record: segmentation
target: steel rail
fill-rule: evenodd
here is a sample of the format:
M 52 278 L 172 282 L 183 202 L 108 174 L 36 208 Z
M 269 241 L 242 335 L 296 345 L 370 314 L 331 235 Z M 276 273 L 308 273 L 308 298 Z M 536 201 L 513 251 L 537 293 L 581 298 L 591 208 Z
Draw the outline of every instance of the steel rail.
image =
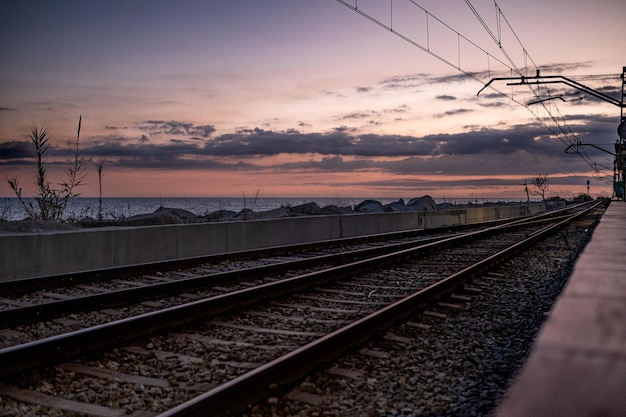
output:
M 358 249 L 337 254 L 328 254 L 302 259 L 212 274 L 202 275 L 142 286 L 77 297 L 72 299 L 57 300 L 28 306 L 17 307 L 5 310 L 0 310 L 0 328 L 16 325 L 30 324 L 54 319 L 66 314 L 92 311 L 100 309 L 120 307 L 192 291 L 205 290 L 211 286 L 229 284 L 247 279 L 256 279 L 279 274 L 296 269 L 314 266 L 335 264 L 347 260 L 357 260 L 437 241 L 443 237 L 432 237 L 417 241 L 403 242 L 371 248 Z M 535 219 L 524 219 L 496 226 L 496 228 L 509 227 L 517 227 L 549 220 L 539 216 Z
M 391 326 L 402 318 L 406 317 L 428 301 L 449 290 L 464 280 L 503 262 L 509 258 L 585 214 L 601 203 L 557 223 L 546 227 L 542 230 L 517 243 L 409 296 L 285 355 L 171 409 L 157 417 L 198 417 L 210 414 L 216 417 L 229 413 L 240 412 L 269 395 L 271 386 L 290 384 L 307 375 L 318 365 L 334 359 L 368 339 L 375 333 Z
M 0 281 L 0 295 L 18 294 L 45 289 L 49 289 L 79 284 L 90 283 L 106 280 L 112 275 L 118 278 L 154 273 L 160 271 L 181 269 L 195 266 L 205 263 L 214 263 L 226 260 L 243 260 L 282 255 L 291 252 L 305 251 L 325 247 L 329 247 L 391 238 L 433 233 L 436 229 L 416 229 L 407 231 L 377 234 L 289 245 L 277 246 L 267 248 L 237 251 L 177 259 L 151 262 L 68 273 Z
M 256 279 L 278 274 L 295 269 L 342 262 L 346 260 L 356 260 L 392 252 L 442 240 L 442 237 L 432 237 L 417 241 L 403 242 L 371 248 L 358 249 L 337 254 L 330 254 L 260 266 L 212 274 L 202 275 L 142 286 L 77 297 L 72 299 L 58 300 L 4 310 L 0 310 L 0 328 L 17 325 L 21 325 L 55 319 L 65 314 L 93 311 L 100 309 L 120 307 L 192 291 L 205 290 L 215 285 L 224 285 L 247 279 Z M 535 218 L 519 220 L 491 227 L 497 229 L 513 227 L 520 227 L 535 223 L 549 221 L 554 218 L 552 213 L 551 217 L 539 216 Z
M 361 243 L 393 238 L 399 238 L 429 234 L 441 232 L 441 230 L 461 230 L 469 228 L 502 224 L 512 219 L 500 219 L 481 223 L 445 226 L 441 228 L 425 229 L 417 229 L 399 232 L 393 232 L 304 243 L 271 247 L 267 248 L 238 251 L 169 260 L 144 263 L 68 273 L 0 281 L 0 294 L 7 295 L 13 295 L 46 289 L 50 289 L 72 285 L 90 283 L 106 280 L 111 276 L 120 278 L 152 273 L 159 271 L 181 269 L 205 263 L 213 263 L 232 259 L 242 260 L 281 255 L 289 253 L 342 245 Z M 515 221 L 522 221 L 551 216 L 556 213 L 573 209 L 577 206 L 570 206 L 565 208 L 529 217 L 522 217 Z
M 377 267 L 411 257 L 424 250 L 433 250 L 457 242 L 497 232 L 500 228 L 495 227 L 488 229 L 469 233 L 375 257 L 288 278 L 280 281 L 264 284 L 201 300 L 103 324 L 92 327 L 15 346 L 0 349 L 0 377 L 4 377 L 47 364 L 66 361 L 89 352 L 103 349 L 158 332 L 178 327 L 192 322 L 198 318 L 222 313 L 238 307 L 247 306 L 272 298 L 349 276 L 372 267 Z
M 256 286 L 139 315 L 15 346 L 0 349 L 0 377 L 20 372 L 45 364 L 65 361 L 85 353 L 109 347 L 163 330 L 179 327 L 192 322 L 198 318 L 224 313 L 238 307 L 248 306 L 264 300 L 278 297 L 288 293 L 301 290 L 355 274 L 363 270 L 413 256 L 417 253 L 429 250 L 434 250 L 443 246 L 482 235 L 496 232 L 488 229 L 445 239 L 341 265 Z
M 433 237 L 418 241 L 404 242 L 378 247 L 358 249 L 337 254 L 329 254 L 259 266 L 191 277 L 137 287 L 78 297 L 73 299 L 59 300 L 28 306 L 14 308 L 0 311 L 0 328 L 13 325 L 34 323 L 53 319 L 66 314 L 118 307 L 192 291 L 207 290 L 212 286 L 230 284 L 240 281 L 274 276 L 291 270 L 309 268 L 315 266 L 335 264 L 349 260 L 356 260 L 392 252 L 442 240 L 442 237 Z

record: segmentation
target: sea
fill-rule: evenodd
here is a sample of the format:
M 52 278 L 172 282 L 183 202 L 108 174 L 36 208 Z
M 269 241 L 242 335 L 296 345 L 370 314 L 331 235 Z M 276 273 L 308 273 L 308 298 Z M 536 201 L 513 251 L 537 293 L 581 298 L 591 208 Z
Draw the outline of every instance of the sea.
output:
M 88 217 L 97 219 L 101 211 L 104 220 L 118 220 L 141 214 L 152 213 L 161 207 L 185 209 L 199 216 L 205 215 L 220 210 L 226 210 L 238 212 L 246 208 L 256 212 L 267 211 L 282 207 L 293 207 L 303 204 L 314 202 L 321 207 L 332 205 L 343 207 L 352 207 L 366 200 L 375 200 L 385 204 L 400 200 L 396 198 L 313 198 L 307 197 L 241 198 L 129 198 L 123 197 L 102 199 L 102 208 L 98 198 L 76 197 L 69 201 L 64 214 L 64 220 L 78 220 Z M 0 221 L 14 221 L 26 219 L 27 215 L 22 205 L 17 198 L 9 197 L 0 197 Z M 506 200 L 472 198 L 470 199 L 435 199 L 436 203 L 466 204 L 470 203 L 477 204 Z M 24 202 L 37 206 L 35 199 L 27 198 Z M 411 199 L 404 199 L 407 203 Z

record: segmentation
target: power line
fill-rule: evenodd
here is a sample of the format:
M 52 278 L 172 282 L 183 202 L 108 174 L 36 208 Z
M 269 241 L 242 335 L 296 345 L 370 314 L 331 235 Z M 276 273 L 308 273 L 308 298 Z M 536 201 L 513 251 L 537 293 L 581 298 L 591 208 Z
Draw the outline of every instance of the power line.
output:
M 353 5 L 343 0 L 336 0 L 340 3 L 369 20 L 392 33 L 405 41 L 471 78 L 483 84 L 487 82 L 494 74 L 491 70 L 491 64 L 500 64 L 508 73 L 516 73 L 515 69 L 487 51 L 479 46 L 468 38 L 457 31 L 433 14 L 418 4 L 413 0 L 409 0 L 409 3 L 422 12 L 425 18 L 426 42 L 420 42 L 399 31 L 397 25 L 394 27 L 393 10 L 393 0 L 390 0 L 389 15 L 389 23 L 382 22 L 382 18 L 377 18 L 368 13 L 363 9 L 358 7 L 358 0 L 355 0 Z M 457 49 L 457 63 L 453 62 L 448 58 L 444 57 L 441 52 L 436 51 L 430 41 L 432 32 L 431 23 L 437 23 L 458 38 Z M 472 72 L 463 68 L 461 57 L 461 40 L 471 47 L 478 51 L 486 57 L 488 68 L 487 72 Z M 508 96 L 495 88 L 493 90 L 505 96 Z
M 543 125 L 563 143 L 569 148 L 575 149 L 575 153 L 579 155 L 592 169 L 595 175 L 600 175 L 598 164 L 591 159 L 581 145 L 577 136 L 567 125 L 557 105 L 551 101 L 541 99 L 540 85 L 546 90 L 546 97 L 554 97 L 546 84 L 534 84 L 526 83 L 530 91 L 537 99 L 533 104 L 541 104 L 541 108 L 546 112 L 546 116 L 543 118 L 528 105 L 525 106 Z M 503 54 L 509 61 L 511 65 L 520 76 L 525 76 L 519 68 L 511 58 L 506 49 L 502 44 L 501 23 L 501 19 L 504 19 L 510 31 L 514 36 L 523 52 L 525 61 L 524 68 L 528 70 L 526 59 L 528 59 L 532 62 L 538 77 L 540 73 L 537 66 L 508 20 L 499 6 L 496 0 L 493 1 L 496 12 L 496 21 L 498 33 L 497 38 L 472 4 L 470 0 L 465 0 L 465 2 L 494 41 L 498 46 Z M 546 123 L 546 119 L 550 120 L 554 125 L 554 127 Z M 554 114 L 550 107 L 554 107 Z M 601 165 L 601 167 L 608 168 Z
M 394 19 L 394 13 L 393 0 L 389 1 L 389 16 L 376 17 L 366 11 L 363 7 L 359 8 L 358 0 L 350 3 L 344 0 L 336 0 L 340 3 L 407 42 L 467 76 L 484 85 L 493 77 L 492 64 L 499 65 L 502 71 L 527 77 L 529 69 L 528 60 L 532 65 L 533 72 L 539 73 L 539 69 L 528 53 L 512 26 L 495 0 L 494 4 L 496 13 L 496 35 L 469 0 L 465 1 L 476 17 L 503 54 L 505 60 L 500 59 L 475 43 L 413 0 L 409 0 L 406 4 L 412 6 L 424 16 L 425 22 L 425 41 L 418 41 L 402 31 L 395 22 L 401 20 L 401 15 Z M 537 98 L 538 110 L 517 99 L 513 95 L 505 93 L 490 85 L 489 87 L 499 94 L 524 107 L 538 120 L 546 127 L 549 132 L 567 146 L 576 146 L 577 153 L 592 169 L 595 174 L 600 174 L 596 163 L 591 160 L 582 147 L 578 146 L 581 142 L 567 124 L 553 100 L 541 100 L 541 97 L 554 97 L 548 87 L 544 85 L 526 85 L 532 97 Z M 432 32 L 431 28 L 432 24 L 436 24 L 457 38 L 456 53 L 456 63 L 450 58 L 444 57 L 444 51 L 436 50 L 431 39 Z M 487 71 L 471 71 L 465 68 L 465 64 L 462 60 L 462 44 L 485 56 Z M 512 33 L 523 52 L 524 65 L 520 67 L 511 56 L 502 42 L 503 21 L 508 30 Z M 388 20 L 386 24 L 382 19 Z

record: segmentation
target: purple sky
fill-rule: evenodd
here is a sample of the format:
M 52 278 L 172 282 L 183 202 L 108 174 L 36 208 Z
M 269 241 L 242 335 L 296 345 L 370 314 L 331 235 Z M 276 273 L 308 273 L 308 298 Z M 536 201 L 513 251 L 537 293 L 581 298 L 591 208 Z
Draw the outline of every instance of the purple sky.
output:
M 124 1 L 51 1 L 5 0 L 0 25 L 0 196 L 14 196 L 4 177 L 17 175 L 27 195 L 34 194 L 32 155 L 28 138 L 31 125 L 45 126 L 51 135 L 48 159 L 50 182 L 60 182 L 72 153 L 78 119 L 82 115 L 81 148 L 86 160 L 104 159 L 103 196 L 189 196 L 225 197 L 257 194 L 261 197 L 412 197 L 430 193 L 434 197 L 525 198 L 523 182 L 545 172 L 551 177 L 550 195 L 573 196 L 584 192 L 590 179 L 592 195 L 611 195 L 612 156 L 587 147 L 587 159 L 564 153 L 567 141 L 552 134 L 528 109 L 549 117 L 538 105 L 523 106 L 534 99 L 528 88 L 493 84 L 516 101 L 488 89 L 476 96 L 490 76 L 511 75 L 508 64 L 533 74 L 535 63 L 543 75 L 564 75 L 619 99 L 620 75 L 626 62 L 622 40 L 624 8 L 621 0 L 582 1 L 500 1 L 500 33 L 493 0 L 473 0 L 472 4 L 504 48 L 500 49 L 464 1 L 393 1 L 393 13 L 388 0 L 358 0 L 359 9 L 392 26 L 422 49 L 379 26 L 334 0 Z M 620 108 L 558 85 L 550 86 L 550 95 L 564 98 L 547 102 L 548 109 L 559 117 L 580 141 L 610 150 L 615 140 Z M 87 160 L 88 182 L 80 191 L 86 196 L 98 196 L 98 179 L 94 164 Z M 453 66 L 477 76 L 475 81 Z M 590 162 L 599 167 L 596 175 Z

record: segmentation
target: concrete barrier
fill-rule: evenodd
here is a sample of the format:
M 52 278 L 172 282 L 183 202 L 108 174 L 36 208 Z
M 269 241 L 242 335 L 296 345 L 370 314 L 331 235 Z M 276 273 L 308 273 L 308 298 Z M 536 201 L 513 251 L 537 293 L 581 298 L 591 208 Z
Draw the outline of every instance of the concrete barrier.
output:
M 48 233 L 26 234 L 0 234 L 0 280 L 7 280 L 121 266 L 132 264 L 176 259 L 261 248 L 383 233 L 434 228 L 530 215 L 545 211 L 542 203 L 520 205 L 481 207 L 431 212 L 409 212 L 298 217 L 280 219 L 138 227 L 110 227 Z

